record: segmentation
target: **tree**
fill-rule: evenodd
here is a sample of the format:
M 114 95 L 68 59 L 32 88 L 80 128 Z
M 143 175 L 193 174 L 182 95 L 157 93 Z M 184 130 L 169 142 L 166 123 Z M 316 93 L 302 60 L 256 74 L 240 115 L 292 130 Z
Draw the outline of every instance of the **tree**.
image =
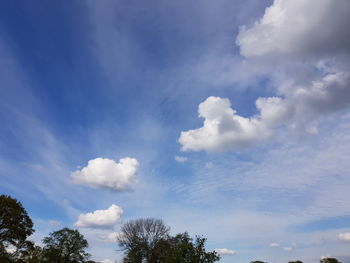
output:
M 68 228 L 64 228 L 60 230 L 50 233 L 49 236 L 43 239 L 43 243 L 45 244 L 43 256 L 44 262 L 48 262 L 53 263 L 53 262 L 60 263 L 77 263 L 84 262 L 90 255 L 84 251 L 88 247 L 88 243 L 82 234 L 80 234 L 78 230 L 73 230 Z
M 167 240 L 169 236 L 169 232 L 170 228 L 164 224 L 162 220 L 151 218 L 143 219 L 132 220 L 124 224 L 121 229 L 121 234 L 118 238 L 118 242 L 120 247 L 125 251 L 126 256 L 124 261 L 128 263 L 139 263 L 145 261 L 149 263 L 158 262 L 160 256 L 157 252 L 161 251 L 158 247 L 165 245 Z
M 336 258 L 326 257 L 328 258 L 324 258 L 320 260 L 320 263 L 340 263 Z
M 304 263 L 302 261 L 298 260 L 296 261 L 291 261 L 288 263 Z
M 216 261 L 220 260 L 220 256 L 215 251 L 211 252 L 206 252 L 205 245 L 206 239 L 201 237 L 197 236 L 195 240 L 189 237 L 188 233 L 183 233 L 181 234 L 177 234 L 176 236 L 169 239 L 170 248 L 166 254 L 165 259 L 165 263 L 179 263 L 177 262 L 186 263 L 212 263 Z
M 19 251 L 16 263 L 38 263 L 42 262 L 43 258 L 43 249 L 39 246 L 34 244 L 34 242 L 28 241 L 30 242 L 26 242 L 25 246 L 23 248 L 19 249 Z
M 34 232 L 32 220 L 30 218 L 20 202 L 14 199 L 9 196 L 4 195 L 0 195 L 0 257 L 6 257 L 6 248 L 11 245 L 17 248 L 21 246 L 26 240 L 28 236 L 29 236 Z
M 220 258 L 216 252 L 205 252 L 205 243 L 206 239 L 201 237 L 196 237 L 194 241 L 187 233 L 179 234 L 174 237 L 169 236 L 169 232 L 170 228 L 165 225 L 161 220 L 150 218 L 152 219 L 141 219 L 129 221 L 121 227 L 121 234 L 118 239 L 119 245 L 125 252 L 124 263 L 141 263 L 145 262 L 150 263 L 204 263 L 211 263 L 219 260 Z
M 265 263 L 267 262 L 259 261 L 252 261 L 249 263 Z

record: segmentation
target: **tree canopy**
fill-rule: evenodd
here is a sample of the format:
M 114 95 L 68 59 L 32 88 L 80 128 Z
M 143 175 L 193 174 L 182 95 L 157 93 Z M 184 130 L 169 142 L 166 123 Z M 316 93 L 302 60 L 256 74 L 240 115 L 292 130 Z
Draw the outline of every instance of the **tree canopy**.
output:
M 164 224 L 162 220 L 152 218 L 142 219 L 132 220 L 124 224 L 121 229 L 121 234 L 118 238 L 118 242 L 120 247 L 126 252 L 125 262 L 142 262 L 142 260 L 146 260 L 146 262 L 157 262 L 161 256 L 157 253 L 164 242 L 169 236 L 169 232 L 170 228 Z
M 174 237 L 170 238 L 168 241 L 170 245 L 168 252 L 165 258 L 165 262 L 170 263 L 175 263 L 179 262 L 186 263 L 211 263 L 220 260 L 219 256 L 216 251 L 210 252 L 206 252 L 205 245 L 206 239 L 202 237 L 197 236 L 194 241 L 186 232 L 184 233 L 178 234 Z
M 120 246 L 125 252 L 124 262 L 129 263 L 139 263 L 143 262 L 152 263 L 156 263 L 160 262 L 165 263 L 175 263 L 179 262 L 186 263 L 211 263 L 219 260 L 220 258 L 215 251 L 211 252 L 205 252 L 205 238 L 198 237 L 194 240 L 186 233 L 176 235 L 175 237 L 170 237 L 169 232 L 170 228 L 158 219 L 149 218 L 145 219 L 132 220 L 123 225 L 121 229 L 121 234 L 118 240 Z
M 321 258 L 320 263 L 340 263 L 336 258 L 328 257 L 322 259 Z
M 26 211 L 23 207 L 21 203 L 15 199 L 5 195 L 1 195 L 0 198 L 0 240 L 1 244 L 8 243 L 15 246 L 19 243 L 25 241 L 27 237 L 31 235 L 34 231 L 33 227 L 33 223 Z
M 20 202 L 14 199 L 9 196 L 4 195 L 0 195 L 0 256 L 4 262 L 6 257 L 8 259 L 8 254 L 6 248 L 13 245 L 16 249 L 22 246 L 28 237 L 34 232 L 32 220 L 30 218 Z
M 15 261 L 17 263 L 41 263 L 43 259 L 43 249 L 39 246 L 34 244 L 36 243 L 29 241 L 27 241 L 19 250 L 17 254 L 17 257 Z
M 44 257 L 43 255 L 44 262 L 69 263 L 76 263 L 85 262 L 90 255 L 84 251 L 88 247 L 88 243 L 82 234 L 80 234 L 78 230 L 74 230 L 67 228 L 63 228 L 63 229 L 50 233 L 49 236 L 43 239 L 44 247 Z

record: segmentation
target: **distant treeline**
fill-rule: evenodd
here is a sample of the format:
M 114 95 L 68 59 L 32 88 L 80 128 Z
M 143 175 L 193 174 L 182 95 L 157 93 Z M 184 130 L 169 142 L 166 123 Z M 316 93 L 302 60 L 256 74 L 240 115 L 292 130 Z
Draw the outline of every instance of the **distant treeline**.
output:
M 32 241 L 28 240 L 29 236 L 34 233 L 33 222 L 20 202 L 6 195 L 0 195 L 0 263 L 99 263 L 88 259 L 92 256 L 87 253 L 88 243 L 82 234 L 77 230 L 65 228 L 53 232 L 42 240 L 43 247 L 38 246 Z M 174 236 L 170 236 L 170 228 L 164 224 L 162 220 L 151 218 L 132 220 L 123 225 L 116 241 L 124 253 L 124 257 L 120 262 L 127 263 L 211 263 L 221 260 L 219 255 L 216 251 L 206 252 L 205 247 L 206 238 L 198 236 L 192 238 L 186 233 L 180 233 Z M 336 258 L 325 258 L 320 261 L 322 263 L 340 263 Z M 253 261 L 250 263 L 266 263 L 261 261 Z M 300 261 L 292 261 L 288 263 L 303 263 Z

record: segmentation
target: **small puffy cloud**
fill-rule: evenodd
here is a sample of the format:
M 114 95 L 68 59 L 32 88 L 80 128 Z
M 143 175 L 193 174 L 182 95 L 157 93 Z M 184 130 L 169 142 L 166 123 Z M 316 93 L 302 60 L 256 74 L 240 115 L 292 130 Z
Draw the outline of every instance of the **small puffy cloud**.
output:
M 220 249 L 215 249 L 216 252 L 221 255 L 235 255 L 236 253 L 235 251 L 225 248 L 218 248 Z
M 340 233 L 338 236 L 339 240 L 343 241 L 344 242 L 349 242 L 350 244 L 350 232 L 345 232 L 347 233 Z
M 115 261 L 108 259 L 104 259 L 99 262 L 103 263 L 114 263 Z
M 185 131 L 181 132 L 179 141 L 184 151 L 190 150 L 199 151 L 197 150 L 215 151 L 219 151 L 244 147 L 268 137 L 269 132 L 262 124 L 260 120 L 254 117 L 252 118 L 247 118 L 239 116 L 231 107 L 230 101 L 226 98 L 215 97 L 211 96 L 199 105 L 199 116 L 204 118 L 204 122 L 203 127 L 193 130 Z
M 188 161 L 188 158 L 183 156 L 175 156 L 175 160 L 180 163 L 184 163 L 184 162 Z
M 77 222 L 75 224 L 76 227 L 87 228 L 113 228 L 116 224 L 120 218 L 123 213 L 123 210 L 118 206 L 114 204 L 107 209 L 105 210 L 97 210 L 91 213 L 83 214 L 79 215 Z
M 275 247 L 280 247 L 280 244 L 278 243 L 270 243 L 270 245 L 269 246 L 274 248 Z
M 294 247 L 284 247 L 283 249 L 288 252 L 293 251 Z
M 270 56 L 291 55 L 301 57 L 307 56 L 312 57 L 325 56 L 336 53 L 342 53 L 350 50 L 350 32 L 347 27 L 350 22 L 350 1 L 346 0 L 285 0 L 275 0 L 272 5 L 265 10 L 264 16 L 251 27 L 242 27 L 236 41 L 240 48 L 242 55 L 246 57 Z
M 97 158 L 89 161 L 87 166 L 81 169 L 71 173 L 71 177 L 73 181 L 78 184 L 82 184 L 87 185 L 93 187 L 98 187 L 110 189 L 116 191 L 120 191 L 125 190 L 129 188 L 131 184 L 135 182 L 135 176 L 139 167 L 139 163 L 136 159 L 127 157 L 120 159 L 119 163 L 117 163 L 113 160 L 105 158 Z

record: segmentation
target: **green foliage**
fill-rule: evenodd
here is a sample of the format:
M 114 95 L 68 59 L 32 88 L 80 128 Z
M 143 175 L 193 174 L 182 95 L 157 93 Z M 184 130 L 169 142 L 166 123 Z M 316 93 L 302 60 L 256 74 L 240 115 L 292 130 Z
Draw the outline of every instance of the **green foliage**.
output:
M 216 252 L 205 252 L 205 238 L 198 237 L 194 240 L 186 233 L 176 235 L 175 237 L 170 237 L 169 232 L 169 227 L 165 226 L 161 220 L 153 219 L 139 219 L 137 220 L 129 221 L 122 227 L 120 236 L 118 240 L 120 246 L 125 252 L 124 263 L 139 263 L 143 262 L 152 263 L 179 263 L 211 263 L 219 260 L 220 258 Z
M 267 262 L 259 261 L 252 261 L 249 263 L 265 263 Z
M 296 261 L 291 261 L 288 263 L 304 263 L 302 261 L 298 260 Z
M 22 204 L 15 199 L 5 195 L 1 195 L 0 198 L 0 249 L 2 250 L 6 248 L 10 244 L 16 247 L 25 241 L 27 237 L 31 235 L 34 231 L 33 226 L 33 222 L 27 214 L 26 210 L 22 206 Z
M 25 246 L 20 249 L 19 252 L 18 258 L 16 262 L 21 263 L 38 263 L 42 262 L 43 258 L 43 249 L 39 246 L 35 245 L 33 242 L 27 241 L 29 242 L 26 242 Z
M 320 260 L 320 263 L 341 263 L 335 258 L 327 257 L 329 258 L 324 258 Z
M 53 232 L 47 237 L 42 240 L 45 245 L 43 252 L 43 261 L 53 263 L 79 263 L 84 262 L 90 255 L 84 251 L 88 247 L 88 243 L 84 236 L 80 234 L 78 230 L 73 230 L 68 228 L 64 228 L 60 230 Z
M 168 240 L 170 247 L 166 255 L 165 260 L 166 263 L 175 263 L 179 262 L 186 263 L 211 263 L 220 260 L 219 255 L 215 251 L 211 252 L 206 252 L 205 245 L 206 239 L 201 237 L 196 237 L 194 241 L 189 237 L 188 233 L 181 233 L 173 237 Z
M 9 196 L 4 195 L 0 195 L 0 263 L 6 263 L 13 262 L 12 260 L 17 257 L 17 253 L 26 246 L 26 242 L 27 237 L 31 235 L 34 231 L 33 227 L 33 223 L 26 211 L 23 207 L 21 203 L 14 199 Z M 9 253 L 5 250 L 10 246 L 15 246 L 13 247 L 17 250 L 13 253 Z

